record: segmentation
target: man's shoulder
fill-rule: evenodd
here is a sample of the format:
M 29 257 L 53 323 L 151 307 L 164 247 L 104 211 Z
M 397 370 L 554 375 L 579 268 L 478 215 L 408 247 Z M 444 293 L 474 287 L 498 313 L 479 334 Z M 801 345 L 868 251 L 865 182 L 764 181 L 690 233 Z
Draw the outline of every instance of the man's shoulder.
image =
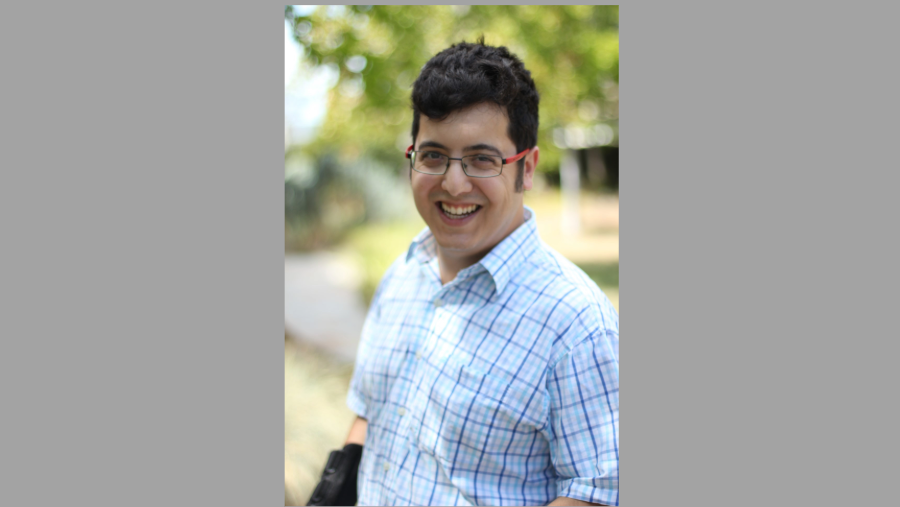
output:
M 412 240 L 408 248 L 401 252 L 397 256 L 382 275 L 372 300 L 373 305 L 384 301 L 386 294 L 388 299 L 396 298 L 399 294 L 411 294 L 423 282 L 425 274 L 425 262 L 417 249 L 434 247 L 428 243 L 427 228 Z M 406 300 L 405 296 L 399 299 Z M 425 243 L 423 247 L 423 237 Z
M 539 255 L 535 255 L 530 258 L 527 266 L 523 266 L 523 282 L 532 285 L 541 285 L 545 287 L 544 291 L 556 295 L 568 304 L 580 309 L 592 306 L 610 304 L 608 298 L 592 279 L 581 268 L 548 245 L 542 244 Z
M 413 268 L 417 268 L 415 258 L 408 258 L 408 252 L 404 251 L 398 255 L 390 265 L 382 276 L 379 285 L 379 292 L 381 292 L 383 287 L 388 286 L 391 282 L 408 277 Z
M 555 328 L 561 340 L 572 343 L 565 344 L 570 348 L 589 335 L 612 333 L 618 336 L 618 314 L 609 299 L 591 278 L 578 266 L 544 243 L 539 254 L 532 256 L 527 265 L 522 267 L 520 282 L 538 293 L 548 324 Z

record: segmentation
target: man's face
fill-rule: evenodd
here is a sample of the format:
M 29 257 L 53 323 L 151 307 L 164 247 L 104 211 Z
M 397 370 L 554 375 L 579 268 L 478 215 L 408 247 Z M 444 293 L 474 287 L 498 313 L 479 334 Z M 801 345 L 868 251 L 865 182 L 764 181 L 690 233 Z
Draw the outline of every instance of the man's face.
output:
M 473 178 L 464 174 L 460 161 L 454 159 L 444 175 L 429 175 L 411 171 L 411 182 L 413 194 L 418 211 L 430 229 L 443 253 L 459 258 L 475 257 L 474 263 L 523 223 L 523 193 L 514 191 L 519 162 L 504 165 L 500 176 L 488 178 Z M 434 121 L 422 114 L 414 150 L 436 151 L 454 158 L 484 153 L 508 158 L 517 154 L 516 146 L 508 136 L 508 119 L 504 110 L 492 104 L 480 104 L 453 113 L 442 121 Z M 525 155 L 524 190 L 531 190 L 533 173 L 537 158 L 537 149 Z M 452 216 L 453 212 L 469 214 Z

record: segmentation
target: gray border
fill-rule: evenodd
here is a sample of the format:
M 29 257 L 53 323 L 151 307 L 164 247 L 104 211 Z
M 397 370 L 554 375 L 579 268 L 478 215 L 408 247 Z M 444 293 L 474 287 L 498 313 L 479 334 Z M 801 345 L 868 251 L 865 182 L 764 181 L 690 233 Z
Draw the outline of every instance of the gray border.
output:
M 896 30 L 887 9 L 857 6 L 724 4 L 710 3 L 700 8 L 661 2 L 652 7 L 634 4 L 620 8 L 621 69 L 620 296 L 625 305 L 621 323 L 621 459 L 623 504 L 774 505 L 845 504 L 888 497 L 898 419 L 887 406 L 896 405 L 896 354 L 871 348 L 873 338 L 896 334 L 887 276 L 898 271 L 896 184 L 896 155 L 886 156 L 898 131 L 887 111 L 897 111 Z
M 283 7 L 117 5 L 105 7 L 40 4 L 26 12 L 0 15 L 3 61 L 3 139 L 0 199 L 3 253 L 0 267 L 3 415 L 1 505 L 68 502 L 92 505 L 280 505 L 283 497 L 283 248 L 282 67 Z

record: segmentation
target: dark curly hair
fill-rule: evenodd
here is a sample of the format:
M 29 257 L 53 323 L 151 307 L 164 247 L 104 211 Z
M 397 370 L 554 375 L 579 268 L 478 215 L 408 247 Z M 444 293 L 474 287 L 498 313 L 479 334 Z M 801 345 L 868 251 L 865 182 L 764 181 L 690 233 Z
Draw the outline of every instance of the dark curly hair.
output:
M 412 94 L 413 121 L 412 126 L 412 138 L 415 143 L 420 124 L 420 113 L 434 120 L 442 120 L 453 112 L 479 103 L 490 102 L 504 108 L 509 119 L 508 135 L 515 144 L 518 153 L 537 144 L 539 95 L 530 73 L 519 58 L 503 46 L 497 47 L 485 45 L 483 36 L 474 43 L 463 42 L 453 45 L 434 56 L 425 65 L 413 85 Z M 515 188 L 517 192 L 522 191 L 524 163 L 523 158 L 519 162 Z

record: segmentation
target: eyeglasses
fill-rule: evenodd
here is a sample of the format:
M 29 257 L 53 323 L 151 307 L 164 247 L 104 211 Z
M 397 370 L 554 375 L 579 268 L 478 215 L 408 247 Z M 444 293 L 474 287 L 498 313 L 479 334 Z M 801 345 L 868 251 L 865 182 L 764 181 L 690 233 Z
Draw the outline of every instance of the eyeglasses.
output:
M 410 167 L 417 172 L 430 175 L 442 175 L 446 173 L 452 160 L 460 160 L 464 172 L 468 177 L 487 178 L 498 176 L 502 173 L 503 166 L 517 161 L 526 155 L 531 149 L 527 149 L 514 156 L 507 158 L 486 154 L 469 155 L 459 158 L 453 158 L 436 151 L 419 151 L 413 150 L 414 144 L 406 149 L 406 158 L 410 159 Z

